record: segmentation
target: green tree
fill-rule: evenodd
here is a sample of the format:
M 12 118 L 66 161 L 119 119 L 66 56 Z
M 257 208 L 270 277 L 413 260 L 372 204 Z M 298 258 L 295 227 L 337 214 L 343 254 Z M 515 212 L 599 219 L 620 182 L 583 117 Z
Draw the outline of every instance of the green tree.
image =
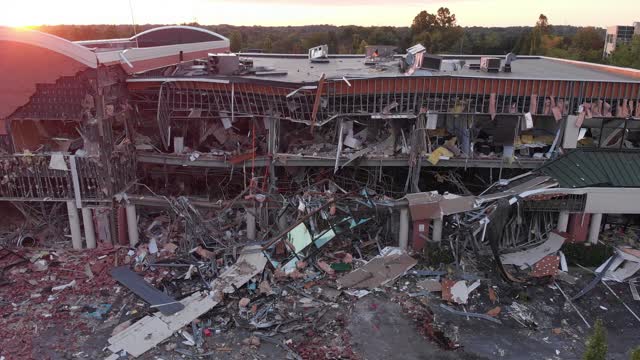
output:
M 438 23 L 436 15 L 428 13 L 427 11 L 423 10 L 414 18 L 411 27 L 412 33 L 415 35 L 420 34 L 424 32 L 428 32 L 433 30 L 437 27 Z
M 615 51 L 612 53 L 608 59 L 610 64 L 617 66 L 628 67 L 640 69 L 640 35 L 635 35 L 630 45 L 622 44 L 617 46 Z
M 242 34 L 241 32 L 236 30 L 237 31 L 233 31 L 230 37 L 230 47 L 232 52 L 237 52 L 241 50 L 244 46 Z
M 273 48 L 273 43 L 271 38 L 268 34 L 267 36 L 264 40 L 263 45 L 262 47 L 264 51 L 268 53 L 272 52 Z
M 529 55 L 542 55 L 544 50 L 542 46 L 543 37 L 549 35 L 551 28 L 548 19 L 544 14 L 540 14 L 535 26 L 531 34 L 531 39 Z
M 437 12 L 436 21 L 437 25 L 441 28 L 445 28 L 454 27 L 457 25 L 456 22 L 456 18 L 455 14 L 451 14 L 450 10 L 447 8 L 440 7 Z
M 359 34 L 353 34 L 352 37 L 352 44 L 351 42 L 352 53 L 359 53 L 359 50 L 362 39 Z
M 630 356 L 630 360 L 640 360 L 640 346 L 632 350 Z
M 365 54 L 366 52 L 366 48 L 368 45 L 368 43 L 364 40 L 362 40 L 359 45 L 357 53 L 360 54 Z
M 583 360 L 606 360 L 606 356 L 608 349 L 607 341 L 606 336 L 606 331 L 602 322 L 599 318 L 595 324 L 592 335 L 587 339 L 586 346 L 586 350 L 583 356 Z
M 602 48 L 604 40 L 602 33 L 593 27 L 580 28 L 572 38 L 571 36 L 570 44 L 568 50 L 570 58 L 583 61 L 594 62 L 601 62 L 602 54 Z
M 333 53 L 335 54 L 339 53 L 339 42 L 338 37 L 335 31 L 329 31 L 327 35 L 327 44 L 329 48 L 329 53 Z
M 426 11 L 422 11 L 414 18 L 411 28 L 411 32 L 414 43 L 421 43 L 426 47 L 429 52 L 445 52 L 451 50 L 455 50 L 460 48 L 460 41 L 463 37 L 464 33 L 461 27 L 457 25 L 456 16 L 448 8 L 440 7 L 435 15 L 431 14 Z
M 303 47 L 307 50 L 316 46 L 322 45 L 329 44 L 329 36 L 327 32 L 318 32 L 316 33 L 312 33 L 310 34 L 302 40 Z M 330 46 L 329 51 L 331 52 L 333 50 Z

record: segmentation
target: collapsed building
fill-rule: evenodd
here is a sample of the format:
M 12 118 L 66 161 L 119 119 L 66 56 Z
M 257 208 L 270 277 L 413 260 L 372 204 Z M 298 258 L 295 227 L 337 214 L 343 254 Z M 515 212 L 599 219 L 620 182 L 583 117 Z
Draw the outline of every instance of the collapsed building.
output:
M 457 263 L 466 250 L 493 257 L 507 279 L 521 281 L 505 265 L 535 265 L 514 256 L 513 251 L 540 246 L 554 248 L 560 240 L 596 244 L 604 223 L 640 213 L 635 205 L 640 199 L 640 71 L 539 56 L 433 56 L 418 44 L 399 56 L 391 46 L 369 46 L 366 55 L 329 55 L 326 45 L 310 49 L 309 54 L 230 54 L 228 38 L 210 31 L 184 26 L 155 28 L 130 38 L 74 42 L 34 31 L 0 28 L 0 123 L 2 141 L 0 199 L 11 203 L 33 221 L 10 240 L 18 244 L 37 237 L 43 231 L 63 237 L 68 227 L 74 249 L 93 248 L 100 243 L 157 247 L 157 221 L 144 222 L 145 214 L 168 208 L 185 223 L 179 230 L 171 229 L 182 251 L 221 257 L 226 265 L 240 258 L 262 269 L 267 261 L 288 273 L 340 234 L 362 230 L 355 250 L 390 245 L 416 252 L 449 245 Z M 165 314 L 164 318 L 147 317 L 113 339 L 110 349 L 138 356 L 188 323 Z M 221 300 L 194 295 L 181 302 L 196 318 Z M 227 293 L 249 281 L 234 278 L 239 269 L 219 274 L 216 285 Z M 238 248 L 257 242 L 267 255 L 265 259 L 245 250 L 238 256 Z M 53 230 L 51 214 L 66 208 L 67 216 Z M 161 326 L 161 336 L 149 339 L 143 329 Z

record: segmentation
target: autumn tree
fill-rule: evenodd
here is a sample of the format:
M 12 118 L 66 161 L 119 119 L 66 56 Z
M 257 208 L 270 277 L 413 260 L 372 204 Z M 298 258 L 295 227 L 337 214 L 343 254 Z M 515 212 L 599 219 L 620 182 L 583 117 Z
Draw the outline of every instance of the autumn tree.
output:
M 243 47 L 244 47 L 242 34 L 238 31 L 233 31 L 230 37 L 230 45 L 231 51 L 236 52 L 240 51 Z
M 531 34 L 531 39 L 529 55 L 543 55 L 543 50 L 542 44 L 544 36 L 549 36 L 551 29 L 548 19 L 544 14 L 540 14 L 535 26 Z

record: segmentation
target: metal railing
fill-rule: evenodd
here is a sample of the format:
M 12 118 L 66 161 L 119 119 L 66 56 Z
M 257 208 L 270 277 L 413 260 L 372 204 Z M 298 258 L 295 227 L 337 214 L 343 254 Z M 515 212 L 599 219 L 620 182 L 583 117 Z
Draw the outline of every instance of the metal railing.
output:
M 110 200 L 114 193 L 125 189 L 136 177 L 136 165 L 134 153 L 127 153 L 113 152 L 110 159 L 112 174 L 98 157 L 87 157 L 58 154 L 24 154 L 0 155 L 0 200 L 25 201 L 33 200 L 44 201 L 61 201 L 72 200 L 91 201 Z

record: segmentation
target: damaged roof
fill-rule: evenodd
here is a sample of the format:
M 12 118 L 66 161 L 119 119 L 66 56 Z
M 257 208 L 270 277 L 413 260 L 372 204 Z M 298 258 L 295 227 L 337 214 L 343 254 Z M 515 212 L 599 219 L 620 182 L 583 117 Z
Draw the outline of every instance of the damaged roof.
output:
M 559 186 L 565 188 L 600 187 L 640 187 L 640 153 L 632 151 L 613 149 L 576 149 L 563 156 L 541 167 L 537 171 L 553 178 L 559 182 Z
M 488 72 L 470 68 L 470 64 L 480 64 L 480 56 L 450 55 L 442 56 L 444 62 L 455 62 L 462 61 L 466 65 L 454 71 L 452 66 L 445 66 L 439 71 L 434 71 L 423 69 L 413 74 L 419 76 L 456 76 L 503 79 L 560 80 L 579 81 L 640 81 L 640 71 L 636 70 L 539 56 L 522 56 L 512 63 L 512 72 Z M 400 57 L 390 58 L 375 65 L 365 65 L 365 55 L 330 55 L 328 62 L 309 62 L 307 55 L 289 54 L 265 54 L 241 53 L 240 56 L 253 60 L 254 66 L 272 69 L 274 73 L 264 72 L 259 75 L 244 75 L 243 78 L 262 79 L 298 83 L 305 83 L 316 82 L 324 73 L 327 79 L 337 79 L 400 77 L 406 76 L 399 66 Z M 497 57 L 503 59 L 503 55 Z

